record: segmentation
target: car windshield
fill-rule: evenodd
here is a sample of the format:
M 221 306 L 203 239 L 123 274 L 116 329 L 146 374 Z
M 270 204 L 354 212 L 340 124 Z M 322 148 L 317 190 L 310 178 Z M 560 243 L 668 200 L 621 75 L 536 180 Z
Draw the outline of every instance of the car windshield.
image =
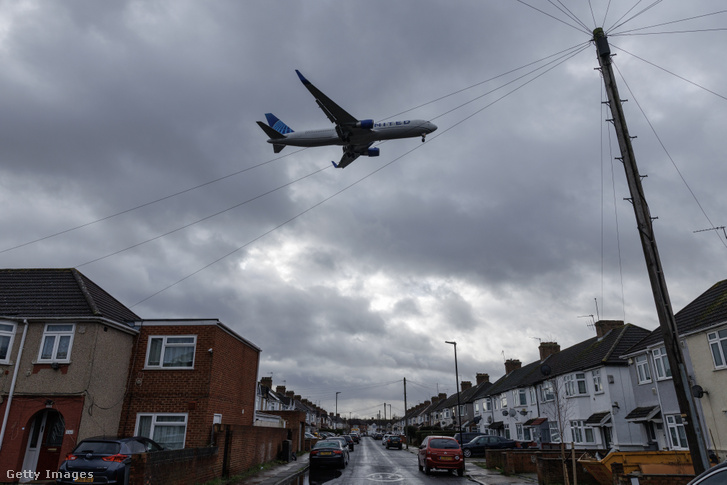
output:
M 456 449 L 460 447 L 457 441 L 453 439 L 434 439 L 430 441 L 429 446 L 436 449 Z
M 98 454 L 111 455 L 118 454 L 120 450 L 120 444 L 115 442 L 99 441 L 82 441 L 73 452 L 75 454 Z

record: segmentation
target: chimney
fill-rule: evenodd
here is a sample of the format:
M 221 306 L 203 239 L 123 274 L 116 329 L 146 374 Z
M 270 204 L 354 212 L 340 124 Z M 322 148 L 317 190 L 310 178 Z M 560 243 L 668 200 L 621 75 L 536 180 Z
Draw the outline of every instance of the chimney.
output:
M 463 392 L 471 388 L 472 386 L 472 382 L 470 381 L 462 381 L 461 384 L 461 392 Z
M 540 356 L 541 361 L 545 360 L 549 356 L 559 352 L 561 347 L 555 342 L 541 342 L 539 346 Z
M 520 368 L 521 368 L 521 361 L 517 359 L 509 359 L 505 361 L 505 365 L 506 375 L 511 373 L 511 372 Z
M 597 335 L 599 338 L 603 337 L 610 331 L 624 326 L 624 322 L 619 320 L 600 320 L 595 323 Z
M 439 401 L 439 396 L 432 396 L 431 401 L 432 405 L 433 404 Z
M 489 382 L 489 374 L 485 373 L 477 373 L 476 376 L 476 380 L 478 386 L 484 382 Z
M 268 376 L 261 378 L 260 382 L 262 386 L 272 389 L 272 380 L 273 380 L 272 376 Z
M 438 396 L 440 400 L 445 400 L 447 398 L 447 394 L 445 393 L 439 393 L 439 396 Z
M 294 395 L 293 398 L 297 401 L 302 402 L 301 399 L 301 395 Z
M 276 387 L 276 393 L 283 395 L 287 394 L 286 393 L 286 386 L 282 386 L 280 385 Z
M 292 391 L 286 391 L 285 395 L 287 398 L 294 399 L 295 395 L 294 391 L 290 390 Z

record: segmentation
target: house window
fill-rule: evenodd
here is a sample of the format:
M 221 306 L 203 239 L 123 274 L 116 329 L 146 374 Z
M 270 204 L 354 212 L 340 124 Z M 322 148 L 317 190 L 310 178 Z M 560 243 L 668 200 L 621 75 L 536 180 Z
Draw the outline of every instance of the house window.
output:
M 670 367 L 666 353 L 665 346 L 663 346 L 653 350 L 654 363 L 655 367 L 655 373 L 658 380 L 668 379 L 672 377 L 672 373 Z
M 504 409 L 508 407 L 507 396 L 506 392 L 501 395 L 501 408 Z
M 474 406 L 474 412 L 475 416 L 479 416 L 480 414 L 480 403 L 478 402 L 476 402 Z
M 149 340 L 147 351 L 146 368 L 166 368 L 168 369 L 193 368 L 196 343 L 196 336 L 151 336 Z
M 650 383 L 651 381 L 651 377 L 647 359 L 646 355 L 641 355 L 635 358 L 636 368 L 637 375 L 639 384 Z
M 180 449 L 184 448 L 187 422 L 187 413 L 173 414 L 145 414 L 141 413 L 137 415 L 136 435 L 146 437 L 151 439 L 162 445 L 165 449 Z
M 673 449 L 688 449 L 686 434 L 682 419 L 680 415 L 667 415 L 666 418 L 667 422 L 668 434 L 669 434 Z
M 547 381 L 542 384 L 540 389 L 541 391 L 541 401 L 545 402 L 554 401 L 554 390 L 552 381 Z
M 516 423 L 516 428 L 517 440 L 522 441 L 524 440 L 523 425 L 520 423 Z
M 15 323 L 0 323 L 0 363 L 7 364 L 10 362 L 10 356 L 12 349 L 12 345 L 15 333 Z
M 592 371 L 592 375 L 594 387 L 594 393 L 598 394 L 603 392 L 603 387 L 601 379 L 600 369 L 597 369 Z
M 491 411 L 492 409 L 492 402 L 490 398 L 486 398 L 484 402 L 484 410 L 487 411 Z
M 530 398 L 531 405 L 536 403 L 536 390 L 534 386 L 533 386 L 529 388 Z
M 577 373 L 564 376 L 566 396 L 571 396 L 582 395 L 587 393 L 586 384 L 586 380 L 585 373 Z
M 712 332 L 708 334 L 708 339 L 712 354 L 715 368 L 723 368 L 727 367 L 727 329 L 724 329 L 717 332 Z
M 572 421 L 570 422 L 572 437 L 574 443 L 595 443 L 594 432 L 593 428 L 585 426 L 584 421 L 581 420 L 577 421 Z
M 46 324 L 42 339 L 38 362 L 70 362 L 70 357 L 74 333 L 74 324 Z
M 516 405 L 522 406 L 526 406 L 527 404 L 527 393 L 526 389 L 519 389 L 518 392 L 517 397 L 517 401 Z
M 557 422 L 553 421 L 549 421 L 550 438 L 550 442 L 555 443 L 560 443 L 561 441 L 560 433 L 559 431 Z

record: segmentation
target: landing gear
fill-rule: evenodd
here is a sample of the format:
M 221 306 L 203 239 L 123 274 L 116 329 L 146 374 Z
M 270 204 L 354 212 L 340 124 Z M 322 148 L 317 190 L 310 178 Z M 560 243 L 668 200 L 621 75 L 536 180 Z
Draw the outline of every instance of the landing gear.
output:
M 423 144 L 425 141 L 425 139 L 426 133 L 425 133 L 423 135 L 422 133 L 422 138 L 421 140 Z

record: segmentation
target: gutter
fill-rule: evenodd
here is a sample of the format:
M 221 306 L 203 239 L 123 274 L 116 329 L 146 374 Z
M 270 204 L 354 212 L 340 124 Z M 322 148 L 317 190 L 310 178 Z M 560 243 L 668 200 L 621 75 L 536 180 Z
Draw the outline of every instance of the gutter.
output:
M 27 333 L 28 325 L 27 319 L 23 320 L 24 327 L 19 349 L 14 368 L 12 380 L 2 424 L 0 431 L 0 449 L 2 449 L 3 440 L 5 434 L 11 405 L 13 397 L 18 374 L 22 355 L 23 353 L 25 341 Z

